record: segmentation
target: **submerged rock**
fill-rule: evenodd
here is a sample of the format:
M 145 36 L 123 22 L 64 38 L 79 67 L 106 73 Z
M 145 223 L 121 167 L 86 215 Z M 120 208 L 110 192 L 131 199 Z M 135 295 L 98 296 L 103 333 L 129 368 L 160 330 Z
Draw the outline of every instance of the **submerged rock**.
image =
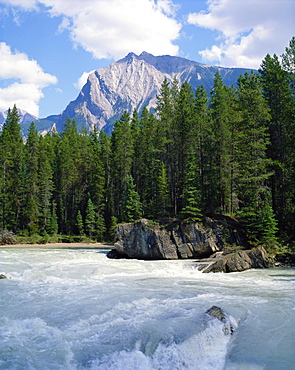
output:
M 208 257 L 215 252 L 223 249 L 225 240 L 224 235 L 227 233 L 233 242 L 239 243 L 239 239 L 238 234 L 235 229 L 227 225 L 227 229 L 225 233 L 225 225 L 223 221 L 214 221 L 208 218 L 202 223 L 192 223 L 186 224 L 175 221 L 163 226 L 153 223 L 146 219 L 142 219 L 134 223 L 126 223 L 118 225 L 117 230 L 117 241 L 114 246 L 117 252 L 110 253 L 108 257 L 112 258 L 116 258 L 120 255 L 138 259 L 174 259 L 203 258 Z
M 233 333 L 235 329 L 235 325 L 230 321 L 230 317 L 225 313 L 224 312 L 220 307 L 216 306 L 213 306 L 205 312 L 205 313 L 213 318 L 215 318 L 222 322 L 224 325 L 223 331 L 225 335 L 233 334 Z
M 0 279 L 6 279 L 8 277 L 6 275 L 2 274 L 0 274 Z

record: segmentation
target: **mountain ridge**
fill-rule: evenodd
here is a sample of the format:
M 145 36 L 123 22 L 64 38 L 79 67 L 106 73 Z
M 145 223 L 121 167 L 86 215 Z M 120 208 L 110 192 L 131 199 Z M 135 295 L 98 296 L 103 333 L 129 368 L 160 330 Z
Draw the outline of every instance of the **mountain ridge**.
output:
M 144 51 L 139 55 L 131 52 L 123 58 L 103 68 L 98 69 L 89 74 L 86 84 L 82 88 L 76 99 L 70 102 L 60 115 L 53 115 L 35 121 L 38 131 L 51 130 L 54 125 L 58 133 L 62 131 L 67 118 L 74 119 L 77 123 L 78 128 L 86 127 L 87 130 L 91 130 L 95 127 L 99 130 L 103 129 L 110 135 L 114 122 L 126 111 L 131 114 L 135 109 L 140 112 L 145 106 L 151 111 L 156 105 L 157 96 L 165 77 L 170 83 L 176 78 L 181 84 L 185 81 L 189 82 L 194 92 L 198 86 L 203 84 L 208 93 L 212 89 L 215 73 L 218 71 L 226 85 L 235 85 L 239 76 L 251 70 L 244 68 L 232 68 L 220 67 L 202 64 L 185 58 L 167 55 L 155 56 Z

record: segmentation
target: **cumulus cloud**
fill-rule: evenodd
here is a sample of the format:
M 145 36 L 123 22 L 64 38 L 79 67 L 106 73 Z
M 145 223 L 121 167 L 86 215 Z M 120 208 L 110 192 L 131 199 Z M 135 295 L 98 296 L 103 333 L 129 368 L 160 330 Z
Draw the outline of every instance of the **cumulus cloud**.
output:
M 153 0 L 86 0 L 82 2 L 74 0 L 43 0 L 42 2 L 49 7 L 52 16 L 64 16 L 61 28 L 70 30 L 70 37 L 76 46 L 81 46 L 93 55 L 96 59 L 109 58 L 113 58 L 117 59 L 124 56 L 131 51 L 136 53 L 140 53 L 144 50 L 157 55 L 164 53 L 175 55 L 178 53 L 178 47 L 172 43 L 178 38 L 181 26 L 173 17 L 175 8 L 172 2 L 168 0 L 161 0 L 157 2 Z
M 49 85 L 57 83 L 57 78 L 54 76 L 44 72 L 35 60 L 30 60 L 26 54 L 18 52 L 12 52 L 10 46 L 3 42 L 0 42 L 0 80 L 4 80 L 6 82 L 6 86 L 0 89 L 0 111 L 4 111 L 15 104 L 20 108 L 25 110 L 38 117 L 39 111 L 38 103 L 43 96 L 42 89 Z
M 208 62 L 217 63 L 224 66 L 237 66 L 254 68 L 258 68 L 267 53 L 274 54 L 279 50 L 284 53 L 284 48 L 288 45 L 290 40 L 295 33 L 294 18 L 295 4 L 293 0 L 264 0 L 260 1 L 254 0 L 243 1 L 229 0 L 207 0 L 208 8 L 206 12 L 192 13 L 188 15 L 188 23 L 204 28 L 218 32 L 215 45 L 210 48 L 200 51 L 204 61 Z
M 81 90 L 84 85 L 86 84 L 88 77 L 91 73 L 95 71 L 96 70 L 93 70 L 89 72 L 83 72 L 83 73 L 78 79 L 76 82 L 76 83 L 73 84 L 75 88 L 78 88 L 76 89 Z
M 70 33 L 70 37 L 76 47 L 80 46 L 92 54 L 94 58 L 101 59 L 106 58 L 117 59 L 122 57 L 131 51 L 138 53 L 145 51 L 158 55 L 163 53 L 173 55 L 178 54 L 178 46 L 172 43 L 180 36 L 181 25 L 176 21 L 174 17 L 177 8 L 172 0 L 62 0 L 3 0 L 8 4 L 16 6 L 20 6 L 26 9 L 34 9 L 38 3 L 44 5 L 51 16 L 61 16 L 63 19 L 59 27 L 58 31 L 68 30 Z
M 18 7 L 20 7 L 26 10 L 33 10 L 37 9 L 37 1 L 35 0 L 1 0 L 1 4 L 2 3 L 13 6 Z

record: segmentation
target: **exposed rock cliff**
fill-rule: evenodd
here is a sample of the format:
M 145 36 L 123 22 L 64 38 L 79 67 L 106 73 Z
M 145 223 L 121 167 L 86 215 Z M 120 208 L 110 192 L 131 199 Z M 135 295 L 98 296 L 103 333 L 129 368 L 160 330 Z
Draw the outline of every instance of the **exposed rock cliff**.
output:
M 109 258 L 126 257 L 140 259 L 172 259 L 203 258 L 210 256 L 215 252 L 223 249 L 225 240 L 232 240 L 233 243 L 238 244 L 242 239 L 234 227 L 221 221 L 214 221 L 208 218 L 203 224 L 199 223 L 183 224 L 177 222 L 171 223 L 165 227 L 153 224 L 145 219 L 143 219 L 135 223 L 127 223 L 118 225 L 117 230 L 117 241 L 115 244 L 116 251 L 109 254 Z

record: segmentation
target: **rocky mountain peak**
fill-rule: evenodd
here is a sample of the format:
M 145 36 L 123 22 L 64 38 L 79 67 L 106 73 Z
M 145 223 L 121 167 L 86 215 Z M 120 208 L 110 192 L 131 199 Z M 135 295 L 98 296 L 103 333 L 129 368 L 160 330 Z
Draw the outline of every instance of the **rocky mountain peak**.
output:
M 207 66 L 184 58 L 166 55 L 156 56 L 144 51 L 139 55 L 131 52 L 123 58 L 117 61 L 104 68 L 98 69 L 89 75 L 87 82 L 82 89 L 76 100 L 70 102 L 66 108 L 55 122 L 57 131 L 62 131 L 66 119 L 68 118 L 76 120 L 78 127 L 85 127 L 89 130 L 96 126 L 98 130 L 103 129 L 109 134 L 112 130 L 115 120 L 120 118 L 124 111 L 132 113 L 135 108 L 140 112 L 145 105 L 148 109 L 154 108 L 156 104 L 156 97 L 165 78 L 171 82 L 175 77 L 182 83 L 188 80 L 194 91 L 199 85 L 203 84 L 208 92 L 212 88 L 215 73 L 218 71 L 223 79 L 225 84 L 230 85 L 235 84 L 239 76 L 249 70 L 244 69 L 226 68 Z M 50 120 L 51 125 L 54 122 Z

